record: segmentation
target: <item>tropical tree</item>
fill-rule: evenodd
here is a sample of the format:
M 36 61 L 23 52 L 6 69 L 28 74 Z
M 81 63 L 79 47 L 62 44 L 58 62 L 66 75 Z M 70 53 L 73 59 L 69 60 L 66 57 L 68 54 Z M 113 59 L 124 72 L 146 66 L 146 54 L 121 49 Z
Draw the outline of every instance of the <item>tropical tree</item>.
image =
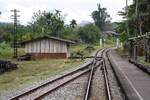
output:
M 99 40 L 101 33 L 100 29 L 96 26 L 92 24 L 88 24 L 84 26 L 79 28 L 78 32 L 79 36 L 79 37 L 83 42 L 88 43 L 92 43 L 90 44 L 94 43 L 97 43 Z
M 46 35 L 50 35 L 59 37 L 59 35 L 61 31 L 64 27 L 64 18 L 61 14 L 59 10 L 55 10 L 54 12 L 46 12 L 38 11 L 36 14 L 35 12 L 32 19 L 32 23 L 30 23 L 30 24 L 32 28 L 34 33 L 36 33 L 40 34 L 40 36 Z
M 106 23 L 109 23 L 111 19 L 109 14 L 108 14 L 106 10 L 108 9 L 104 8 L 101 8 L 101 5 L 100 4 L 96 5 L 98 6 L 98 10 L 93 11 L 92 13 L 92 17 L 95 23 L 95 25 L 97 25 L 102 31 Z
M 73 18 L 71 22 L 70 20 L 70 25 L 72 28 L 76 28 L 75 27 L 77 24 L 76 20 L 74 19 Z
M 65 39 L 73 40 L 78 41 L 79 40 L 78 29 L 79 28 L 70 28 L 70 26 L 65 26 L 64 30 L 62 32 L 61 37 Z
M 141 35 L 149 30 L 148 26 L 149 22 L 148 24 L 149 16 L 148 18 L 149 14 L 149 9 L 148 11 L 149 7 L 148 4 L 149 0 L 133 0 L 133 4 L 131 4 L 128 8 L 128 17 L 126 11 L 121 11 L 120 10 L 119 15 L 123 16 L 123 18 L 129 17 L 128 18 L 128 23 L 130 24 L 128 24 L 130 36 L 134 36 Z M 133 35 L 130 34 L 133 33 Z

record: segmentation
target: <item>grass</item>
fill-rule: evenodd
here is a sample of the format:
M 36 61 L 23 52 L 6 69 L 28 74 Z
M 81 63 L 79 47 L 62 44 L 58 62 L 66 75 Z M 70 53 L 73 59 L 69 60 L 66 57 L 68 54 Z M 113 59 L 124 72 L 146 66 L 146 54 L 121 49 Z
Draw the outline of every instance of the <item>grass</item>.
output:
M 127 57 L 128 53 L 128 52 L 123 49 L 123 48 L 119 48 L 118 47 L 117 52 L 121 57 Z M 140 58 L 138 55 L 138 62 L 139 62 L 145 65 L 150 66 L 150 62 L 146 62 L 145 59 L 145 57 L 144 56 L 140 56 Z
M 78 61 L 74 62 L 74 61 L 66 63 L 63 59 L 59 60 L 58 59 L 52 60 L 45 59 L 45 60 L 28 61 L 22 62 L 18 62 L 19 66 L 18 64 L 19 68 L 18 69 L 10 72 L 6 72 L 6 73 L 0 75 L 0 90 L 8 90 L 12 89 L 17 88 L 22 85 L 25 84 L 32 84 L 34 82 L 38 82 L 38 81 L 46 79 L 51 76 L 56 75 L 56 74 L 68 69 L 76 66 L 82 63 L 82 61 Z
M 103 48 L 99 46 L 99 44 L 92 45 L 86 44 L 80 44 L 76 46 L 73 46 L 70 50 L 71 53 L 74 53 L 79 51 L 83 51 L 84 56 L 90 56 L 93 51 L 92 52 L 90 52 L 87 50 L 85 50 L 86 47 L 91 46 L 95 49 L 94 51 L 99 50 L 97 49 Z M 105 47 L 108 47 L 108 45 L 105 45 Z
M 66 59 L 47 59 L 31 61 L 25 61 L 21 62 L 15 61 L 11 59 L 9 60 L 11 60 L 16 63 L 17 63 L 19 68 L 10 72 L 6 72 L 6 73 L 0 75 L 0 90 L 3 91 L 8 91 L 12 89 L 17 89 L 27 84 L 33 84 L 42 80 L 44 80 L 59 73 L 69 69 L 77 66 L 83 63 L 83 61 L 73 61 L 75 60 L 66 61 Z M 75 46 L 71 47 L 71 52 L 82 51 L 89 45 L 86 44 L 82 44 Z M 92 47 L 96 48 L 95 49 L 95 50 L 101 47 L 98 46 L 100 45 L 96 45 Z M 86 56 L 92 54 L 89 52 L 85 51 Z M 22 53 L 19 54 L 23 54 L 23 50 L 22 49 L 18 50 Z M 107 47 L 111 45 L 105 45 Z
M 73 46 L 70 50 L 71 53 L 82 52 L 83 51 L 84 56 L 87 55 L 85 56 L 89 56 L 91 53 L 84 49 L 88 46 L 90 45 L 86 44 L 80 44 L 76 46 Z M 94 47 L 95 47 L 95 46 L 94 45 Z
M 66 59 L 47 59 L 31 61 L 25 61 L 21 62 L 15 61 L 9 58 L 11 60 L 16 63 L 17 63 L 19 68 L 10 72 L 6 72 L 6 73 L 0 75 L 0 89 L 1 91 L 6 90 L 17 89 L 22 86 L 28 84 L 32 84 L 38 82 L 42 80 L 44 80 L 51 76 L 53 76 L 59 73 L 69 69 L 77 66 L 83 63 L 83 61 L 72 61 L 74 60 L 68 61 L 66 63 Z M 87 46 L 86 44 L 82 44 L 80 45 L 74 46 L 71 48 L 71 52 L 80 51 L 80 50 L 84 50 Z M 23 50 L 21 49 L 19 49 L 19 54 L 23 54 Z M 90 54 L 89 52 L 88 54 Z M 97 47 L 98 49 L 98 46 Z
M 145 59 L 144 55 L 143 57 L 138 57 L 138 61 L 143 64 L 149 66 L 150 66 L 150 62 L 146 62 Z

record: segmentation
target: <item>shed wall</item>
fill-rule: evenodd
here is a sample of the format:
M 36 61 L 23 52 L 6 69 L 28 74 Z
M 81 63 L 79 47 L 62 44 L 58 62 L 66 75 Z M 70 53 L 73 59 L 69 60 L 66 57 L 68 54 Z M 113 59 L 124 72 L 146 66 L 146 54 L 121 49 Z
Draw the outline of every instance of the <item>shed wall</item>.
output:
M 25 52 L 28 53 L 67 53 L 68 51 L 67 47 L 67 43 L 66 42 L 56 41 L 58 40 L 46 39 L 40 39 L 42 40 L 38 40 L 31 42 L 25 44 Z

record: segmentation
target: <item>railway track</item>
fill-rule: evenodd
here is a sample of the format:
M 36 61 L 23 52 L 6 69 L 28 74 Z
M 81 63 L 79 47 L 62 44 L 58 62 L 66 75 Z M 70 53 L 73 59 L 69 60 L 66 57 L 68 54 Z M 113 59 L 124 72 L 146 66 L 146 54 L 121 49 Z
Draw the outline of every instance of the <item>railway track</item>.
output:
M 62 76 L 46 83 L 30 90 L 14 97 L 9 99 L 12 100 L 40 100 L 48 96 L 48 95 L 62 87 L 85 74 L 89 76 L 88 77 L 84 98 L 82 99 L 86 100 L 89 100 L 91 94 L 92 82 L 94 73 L 97 67 L 101 66 L 103 70 L 102 69 L 103 73 L 105 86 L 106 98 L 108 100 L 112 100 L 112 98 L 110 86 L 106 64 L 106 57 L 107 53 L 106 52 L 110 49 L 108 48 L 105 49 L 97 51 L 95 55 L 93 60 L 87 65 L 74 71 L 70 72 L 69 73 Z M 88 73 L 90 74 L 87 74 Z
M 109 82 L 107 74 L 107 70 L 105 62 L 104 55 L 105 51 L 109 50 L 108 49 L 108 48 L 101 50 L 100 57 L 102 58 L 102 62 L 103 72 L 105 84 L 106 90 L 107 99 L 110 100 L 112 100 L 110 89 Z M 92 86 L 91 86 L 93 78 L 94 73 L 94 69 L 95 63 L 93 63 L 99 59 L 97 59 L 95 58 L 93 61 L 92 67 L 90 73 L 87 86 L 85 95 L 84 100 L 89 100 L 90 96 L 90 92 L 92 91 L 90 91 Z M 98 53 L 98 51 L 96 54 L 97 57 Z
M 91 68 L 91 69 L 88 80 L 86 88 L 85 97 L 84 95 L 84 100 L 88 100 L 90 96 L 91 86 L 93 78 L 94 72 L 94 67 L 97 61 L 100 61 L 102 59 L 97 59 L 96 57 L 97 57 L 99 52 L 101 52 L 101 54 L 102 54 L 105 49 L 101 50 L 99 50 L 95 55 L 95 60 L 94 58 L 93 61 Z M 103 56 L 99 56 L 101 57 Z
M 81 76 L 82 75 L 83 75 L 89 72 L 91 70 L 89 69 L 88 69 L 87 65 L 85 69 L 85 67 L 81 69 L 76 70 L 70 73 L 58 78 L 46 83 L 35 88 L 23 93 L 12 98 L 9 100 L 17 100 L 21 99 L 26 100 L 36 100 L 42 98 L 50 93 L 55 90 L 68 83 Z
M 124 100 L 124 95 L 121 94 L 123 93 L 122 90 L 119 90 L 120 88 L 120 86 L 117 79 L 112 81 L 114 82 L 114 81 L 116 82 L 117 86 L 118 88 L 119 86 L 118 93 L 119 91 L 120 95 L 119 93 L 120 97 L 114 97 L 115 95 L 116 94 L 112 93 L 112 90 L 114 93 L 114 90 L 112 88 L 113 85 L 111 84 L 110 80 L 111 80 L 113 79 L 109 79 L 109 78 L 108 74 L 111 74 L 110 73 L 110 72 L 108 73 L 108 69 L 110 71 L 110 69 L 112 74 L 113 72 L 114 74 L 115 79 L 116 77 L 112 67 L 111 64 L 111 63 L 108 58 L 108 56 L 109 48 L 105 48 L 107 49 L 103 49 L 100 54 L 100 56 L 102 59 L 102 63 L 101 65 L 103 73 L 105 90 L 106 98 L 104 99 L 109 100 L 115 100 L 114 98 L 116 98 L 118 100 Z M 91 100 L 92 97 L 90 96 L 91 94 L 92 83 L 94 72 L 94 64 L 93 62 L 92 69 L 90 72 L 90 73 L 87 86 L 86 88 L 86 92 L 84 98 L 84 100 Z M 109 69 L 108 67 L 108 63 L 110 64 Z
M 94 64 L 95 65 L 94 68 L 99 67 L 97 66 L 101 64 L 99 63 L 97 63 L 94 59 L 92 62 L 85 66 L 69 73 L 62 76 L 46 83 L 30 90 L 21 94 L 18 95 L 12 98 L 9 99 L 12 100 L 21 100 L 19 99 L 24 100 L 39 100 L 43 98 L 52 92 L 63 86 L 68 83 L 85 74 L 91 71 L 92 69 L 89 68 L 89 66 Z M 99 59 L 102 59 L 98 57 L 97 59 L 101 60 Z
M 102 53 L 103 61 L 103 66 L 102 64 L 103 68 L 103 71 L 105 84 L 106 90 L 107 99 L 110 100 L 112 100 L 110 88 L 110 85 L 108 77 L 106 63 L 106 59 L 104 57 L 104 53 L 108 52 L 108 49 L 107 51 Z
M 106 84 L 106 89 L 107 99 L 110 100 L 128 100 L 126 97 L 126 95 L 123 88 L 122 87 L 121 83 L 120 85 L 120 80 L 118 78 L 117 74 L 114 69 L 114 65 L 113 67 L 112 64 L 108 55 L 109 55 L 109 53 L 111 50 L 111 48 L 110 48 L 106 50 L 104 54 L 103 52 L 103 57 L 105 65 L 104 63 L 104 70 L 102 71 L 105 71 L 106 75 L 105 75 L 107 83 L 106 81 L 105 84 L 106 82 L 105 86 Z M 116 90 L 118 94 L 116 96 L 115 92 Z M 109 77 L 113 77 L 113 81 L 111 78 Z M 114 86 L 113 84 L 115 83 L 116 85 Z M 115 91 L 113 90 L 116 89 Z

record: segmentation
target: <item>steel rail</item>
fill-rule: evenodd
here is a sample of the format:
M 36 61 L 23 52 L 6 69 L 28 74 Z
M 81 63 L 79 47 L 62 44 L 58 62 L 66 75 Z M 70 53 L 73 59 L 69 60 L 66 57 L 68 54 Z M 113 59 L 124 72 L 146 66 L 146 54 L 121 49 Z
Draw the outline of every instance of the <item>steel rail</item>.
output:
M 108 53 L 103 52 L 102 57 L 103 55 L 103 68 L 104 78 L 106 89 L 107 98 L 108 100 L 112 100 L 110 87 L 109 84 L 108 75 L 106 65 L 106 61 L 104 55 L 104 53 L 107 55 L 107 54 Z M 109 50 L 108 48 L 106 52 Z
M 99 50 L 96 52 L 95 57 L 93 60 L 93 63 L 92 64 L 90 73 L 87 85 L 86 92 L 84 98 L 84 100 L 88 100 L 90 95 L 91 86 L 94 72 L 94 68 L 97 62 L 98 61 L 102 60 L 97 58 L 103 58 L 101 57 L 97 57 L 98 53 L 101 51 L 103 52 L 104 48 L 103 50 Z
M 106 89 L 107 96 L 108 100 L 112 100 L 111 97 L 110 87 L 109 84 L 107 72 L 105 61 L 104 59 L 103 62 L 103 67 L 104 77 Z
M 30 94 L 35 91 L 46 86 L 55 82 L 56 81 L 61 80 L 61 79 L 73 74 L 81 70 L 83 70 L 87 68 L 89 68 L 87 67 L 93 63 L 91 62 L 85 66 L 78 69 L 74 71 L 68 73 L 57 78 L 52 80 L 45 83 L 30 90 L 20 94 L 14 97 L 10 98 L 10 100 L 19 100 L 19 98 L 23 97 L 29 94 Z
M 90 74 L 87 87 L 85 96 L 84 100 L 88 100 L 90 91 L 91 84 L 93 76 L 93 72 L 95 63 L 94 61 L 92 67 Z
M 100 57 L 96 57 L 96 55 L 94 60 L 93 58 L 93 61 L 91 62 L 85 66 L 74 71 L 68 73 L 64 75 L 52 80 L 45 83 L 30 90 L 18 95 L 14 97 L 10 98 L 10 100 L 20 100 L 18 99 L 33 93 L 37 90 L 42 88 L 50 84 L 52 84 L 52 83 L 62 79 L 63 78 L 67 77 L 68 76 L 78 72 L 78 71 L 83 70 L 87 68 L 89 68 L 87 67 L 91 65 L 94 66 L 94 64 L 93 62 L 95 61 L 95 59 L 99 60 L 101 60 L 101 58 Z M 33 100 L 38 100 L 44 97 L 53 91 L 61 87 L 70 82 L 84 74 L 91 71 L 92 70 L 94 70 L 94 67 L 93 68 L 88 70 L 89 71 L 86 71 L 79 75 L 74 78 L 73 77 L 70 81 L 69 79 L 68 81 L 63 83 L 57 87 L 54 88 L 46 93 L 42 94 Z M 94 54 L 97 55 L 100 50 L 96 52 L 98 53 Z M 97 67 L 100 65 L 95 66 Z
M 65 82 L 50 90 L 45 93 L 38 96 L 39 97 L 34 98 L 34 100 L 40 100 L 49 94 L 61 87 L 76 79 L 85 74 L 91 71 L 91 69 L 88 69 L 88 70 L 84 72 L 73 78 Z M 94 68 L 96 68 L 100 65 L 98 65 Z
M 63 86 L 68 83 L 77 78 L 83 75 L 84 74 L 80 75 L 64 83 L 53 89 L 49 91 L 44 94 L 43 94 L 33 100 L 40 100 L 55 90 L 61 87 L 62 86 Z M 96 57 L 99 51 L 100 51 L 102 50 L 98 50 L 95 55 L 96 55 L 92 62 L 92 66 L 94 66 L 92 68 L 88 70 L 90 73 L 91 74 L 91 71 L 93 73 L 94 68 L 96 68 L 101 64 L 100 62 L 97 66 L 96 64 L 95 60 L 96 61 L 95 59 L 97 58 L 97 61 L 100 61 L 102 59 L 100 57 Z M 87 92 L 88 90 L 87 94 L 87 98 L 90 90 L 90 85 L 88 85 Z M 92 82 L 88 83 L 88 84 L 92 84 L 90 83 Z M 90 76 L 94 76 L 92 75 L 90 75 Z M 92 77 L 91 78 L 92 80 Z
M 62 83 L 56 87 L 54 87 L 54 88 L 50 90 L 45 93 L 44 93 L 33 99 L 34 100 L 40 100 L 46 96 L 59 88 L 72 81 L 85 74 L 89 72 L 90 70 L 89 68 L 88 70 L 84 72 L 73 78 L 63 83 Z

